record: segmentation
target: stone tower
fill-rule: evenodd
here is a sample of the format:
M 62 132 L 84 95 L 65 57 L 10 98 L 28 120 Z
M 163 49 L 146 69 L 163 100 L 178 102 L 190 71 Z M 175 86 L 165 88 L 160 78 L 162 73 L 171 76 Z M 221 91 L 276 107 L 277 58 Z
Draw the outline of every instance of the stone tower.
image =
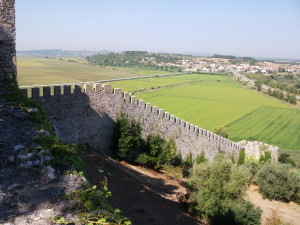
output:
M 8 82 L 12 84 L 13 83 L 17 83 L 17 78 L 16 55 L 16 43 L 15 20 L 15 0 L 0 0 L 0 85 Z

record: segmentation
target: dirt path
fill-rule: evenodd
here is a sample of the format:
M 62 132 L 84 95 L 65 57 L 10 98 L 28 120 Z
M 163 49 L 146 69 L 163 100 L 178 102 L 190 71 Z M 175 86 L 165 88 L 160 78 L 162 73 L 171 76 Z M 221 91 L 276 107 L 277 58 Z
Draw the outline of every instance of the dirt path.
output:
M 296 204 L 292 202 L 288 203 L 285 203 L 277 201 L 271 201 L 267 199 L 263 199 L 261 195 L 258 191 L 258 187 L 253 185 L 252 184 L 247 192 L 247 199 L 257 206 L 261 208 L 263 210 L 262 221 L 264 225 L 266 221 L 266 218 L 270 218 L 271 217 L 274 210 L 275 210 L 278 216 L 286 223 L 288 223 L 294 225 L 299 225 L 300 223 L 300 205 Z
M 98 153 L 91 149 L 88 149 L 82 156 L 88 166 L 87 171 L 87 179 L 93 184 L 97 185 L 106 177 L 108 181 L 108 186 L 113 196 L 113 206 L 119 208 L 125 216 L 129 217 L 134 225 L 198 225 L 200 223 L 185 212 L 179 200 L 186 192 L 185 188 L 176 180 L 168 179 L 163 175 L 143 168 L 130 165 L 124 162 L 120 163 Z

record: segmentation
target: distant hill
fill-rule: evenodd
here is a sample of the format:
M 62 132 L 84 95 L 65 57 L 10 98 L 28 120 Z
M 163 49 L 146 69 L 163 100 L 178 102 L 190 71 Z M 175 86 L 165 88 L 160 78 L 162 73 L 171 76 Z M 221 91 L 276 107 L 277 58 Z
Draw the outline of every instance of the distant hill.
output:
M 106 53 L 113 52 L 109 50 L 95 51 L 89 51 L 85 50 L 79 51 L 66 50 L 54 49 L 49 50 L 45 49 L 46 50 L 35 50 L 21 51 L 17 51 L 17 55 L 20 56 L 28 56 L 51 57 L 84 57 L 93 55 L 99 53 Z
M 153 53 L 145 51 L 126 51 L 118 53 L 112 53 L 98 54 L 86 57 L 87 61 L 95 65 L 107 66 L 128 67 L 148 68 L 149 69 L 162 70 L 176 72 L 181 72 L 180 63 L 183 60 L 191 59 L 194 57 L 190 55 L 175 54 L 159 53 Z

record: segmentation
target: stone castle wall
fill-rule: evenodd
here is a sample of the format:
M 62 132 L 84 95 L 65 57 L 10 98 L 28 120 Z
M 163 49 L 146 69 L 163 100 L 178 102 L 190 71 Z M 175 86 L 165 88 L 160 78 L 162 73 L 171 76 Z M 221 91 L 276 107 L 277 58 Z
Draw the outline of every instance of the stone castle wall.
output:
M 0 0 L 0 84 L 7 80 L 12 80 L 16 82 L 17 71 L 16 66 L 16 52 L 15 43 L 16 39 L 15 26 L 15 10 L 14 6 L 15 0 Z
M 117 118 L 122 112 L 126 113 L 129 117 L 140 121 L 143 129 L 142 135 L 145 139 L 149 134 L 158 134 L 167 139 L 173 138 L 176 144 L 177 150 L 181 152 L 184 159 L 190 151 L 194 157 L 204 151 L 207 158 L 212 160 L 218 152 L 223 152 L 230 156 L 237 157 L 242 148 L 241 146 L 222 137 L 184 121 L 164 111 L 141 100 L 136 100 L 136 96 L 131 96 L 127 93 L 123 93 L 119 88 L 112 91 L 110 85 L 92 84 L 85 84 L 72 87 L 68 85 L 63 86 L 43 87 L 43 93 L 40 93 L 40 88 L 24 89 L 23 91 L 25 95 L 29 92 L 33 99 L 43 105 L 49 117 L 55 128 L 57 135 L 62 140 L 71 143 L 87 143 L 96 149 L 104 153 L 108 153 L 112 142 L 113 130 L 114 125 Z

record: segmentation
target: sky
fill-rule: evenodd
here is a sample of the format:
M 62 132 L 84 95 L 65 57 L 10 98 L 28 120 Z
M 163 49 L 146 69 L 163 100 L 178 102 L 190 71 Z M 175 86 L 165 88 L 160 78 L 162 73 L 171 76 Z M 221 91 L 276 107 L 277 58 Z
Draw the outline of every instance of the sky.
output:
M 239 56 L 268 57 L 300 59 L 300 0 L 168 0 L 24 0 L 16 0 L 17 50 L 61 49 L 66 50 L 110 50 L 114 51 L 137 50 L 143 50 L 153 52 L 226 54 Z

